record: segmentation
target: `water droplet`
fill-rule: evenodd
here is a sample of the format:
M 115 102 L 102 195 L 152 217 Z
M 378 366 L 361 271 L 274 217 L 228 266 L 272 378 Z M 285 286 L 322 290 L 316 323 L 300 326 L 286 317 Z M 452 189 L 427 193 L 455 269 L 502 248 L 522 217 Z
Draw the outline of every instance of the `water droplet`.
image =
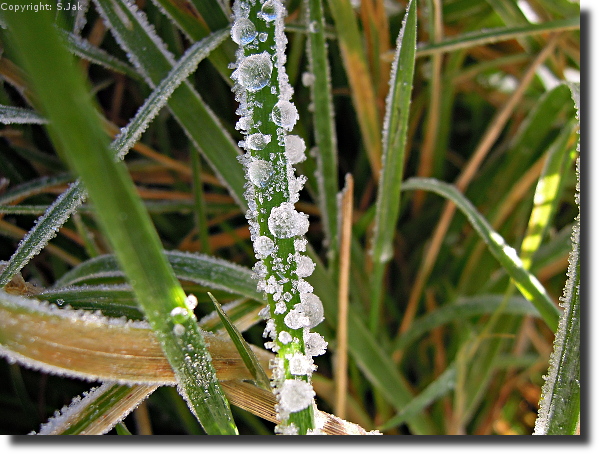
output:
M 254 40 L 258 33 L 254 24 L 249 19 L 245 18 L 241 18 L 236 20 L 232 27 L 231 32 L 231 37 L 235 43 L 243 45 L 248 44 Z
M 266 51 L 260 54 L 254 54 L 244 58 L 237 69 L 232 73 L 232 78 L 237 80 L 239 84 L 246 88 L 248 91 L 255 92 L 261 89 L 267 85 L 270 79 L 273 68 L 273 65 L 270 56 Z
M 286 202 L 272 209 L 268 219 L 268 225 L 271 232 L 276 238 L 288 238 L 305 234 L 308 230 L 309 223 L 307 215 L 301 212 L 297 212 L 291 203 Z
M 272 165 L 268 162 L 263 160 L 253 160 L 248 166 L 247 170 L 249 179 L 252 183 L 261 188 L 266 186 L 271 178 L 274 172 Z
M 272 111 L 271 117 L 274 123 L 279 126 L 287 130 L 291 130 L 294 126 L 296 122 L 299 117 L 298 112 L 294 104 L 288 101 L 283 100 L 276 103 Z
M 306 146 L 305 142 L 300 136 L 296 135 L 287 135 L 285 138 L 285 152 L 290 164 L 296 164 L 305 160 L 306 158 L 305 154 Z
M 277 12 L 275 3 L 273 0 L 269 0 L 263 4 L 260 14 L 263 19 L 268 22 L 274 21 L 277 17 Z
M 246 147 L 252 150 L 262 150 L 269 144 L 271 140 L 271 136 L 260 133 L 255 133 L 248 136 L 245 141 Z

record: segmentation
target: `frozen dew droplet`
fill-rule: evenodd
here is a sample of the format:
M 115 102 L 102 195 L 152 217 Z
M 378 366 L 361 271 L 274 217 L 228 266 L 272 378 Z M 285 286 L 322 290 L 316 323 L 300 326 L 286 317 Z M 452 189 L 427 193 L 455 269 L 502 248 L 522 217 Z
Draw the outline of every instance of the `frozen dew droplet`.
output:
M 283 314 L 287 311 L 287 307 L 284 301 L 280 301 L 276 303 L 274 312 L 276 313 L 274 314 Z
M 249 19 L 245 18 L 241 18 L 236 20 L 232 27 L 231 32 L 231 36 L 234 42 L 237 44 L 245 45 L 250 43 L 254 40 L 258 33 L 254 24 Z
M 314 366 L 312 358 L 299 353 L 295 353 L 288 356 L 289 367 L 290 373 L 294 375 L 306 375 L 311 374 L 314 370 Z
M 292 336 L 286 331 L 280 331 L 278 337 L 279 341 L 283 344 L 287 344 L 291 342 L 292 340 Z
M 307 326 L 310 322 L 307 316 L 297 310 L 293 309 L 284 317 L 284 322 L 289 328 L 294 329 L 299 329 Z
M 186 306 L 192 311 L 195 309 L 198 303 L 197 297 L 195 295 L 191 294 L 189 294 L 186 298 Z
M 309 322 L 306 327 L 310 328 L 314 327 L 324 320 L 324 312 L 323 305 L 319 297 L 312 293 L 301 293 L 300 296 L 301 302 L 299 306 L 298 304 L 298 309 L 308 318 Z
M 260 258 L 265 258 L 271 254 L 274 251 L 275 247 L 273 240 L 266 236 L 259 236 L 254 242 L 254 248 L 256 255 Z
M 178 323 L 174 325 L 173 329 L 173 333 L 177 336 L 181 336 L 183 335 L 185 331 L 185 327 L 181 324 Z
M 307 239 L 304 238 L 294 239 L 294 246 L 297 252 L 302 252 L 306 251 Z
M 302 75 L 302 84 L 306 87 L 308 87 L 314 84 L 315 80 L 315 75 L 309 72 L 304 72 Z
M 297 212 L 294 208 L 292 203 L 284 202 L 279 206 L 272 209 L 268 219 L 268 226 L 272 234 L 278 238 L 290 238 L 299 235 L 305 234 L 308 230 L 309 223 L 307 215 L 301 212 Z
M 268 0 L 268 1 L 264 3 L 261 9 L 260 15 L 265 21 L 270 22 L 274 21 L 277 17 L 277 14 L 275 2 L 272 0 Z
M 275 124 L 287 130 L 291 130 L 294 126 L 299 117 L 298 112 L 294 104 L 288 101 L 281 100 L 277 102 L 273 108 L 271 116 L 272 119 Z
M 297 135 L 289 135 L 285 137 L 285 153 L 291 165 L 302 162 L 306 159 L 305 153 L 306 147 L 305 141 L 301 137 Z
M 310 276 L 313 272 L 315 268 L 315 263 L 307 256 L 298 256 L 296 259 L 297 266 L 296 269 L 296 274 L 300 277 L 306 277 Z
M 269 144 L 271 140 L 271 136 L 260 133 L 255 133 L 250 135 L 246 138 L 245 143 L 246 147 L 252 150 L 262 150 Z
M 181 307 L 174 307 L 170 313 L 171 316 L 176 323 L 180 323 L 186 321 L 189 317 L 189 310 L 185 308 Z
M 273 65 L 270 56 L 266 51 L 259 54 L 255 54 L 245 57 L 238 67 L 232 75 L 232 78 L 236 79 L 240 85 L 241 85 L 249 91 L 255 92 L 265 87 L 269 82 L 273 69 Z
M 292 379 L 286 379 L 283 383 L 279 391 L 279 404 L 285 412 L 291 413 L 300 411 L 308 407 L 312 403 L 315 393 L 312 387 L 309 383 L 300 380 Z
M 268 34 L 264 32 L 261 32 L 258 36 L 259 41 L 264 42 L 267 40 L 268 36 Z
M 309 332 L 304 334 L 304 340 L 306 352 L 306 355 L 311 357 L 325 354 L 327 346 L 327 343 L 321 335 L 313 332 Z
M 251 182 L 257 186 L 262 188 L 266 186 L 271 178 L 274 172 L 272 165 L 268 162 L 263 160 L 254 160 L 248 164 L 248 177 Z

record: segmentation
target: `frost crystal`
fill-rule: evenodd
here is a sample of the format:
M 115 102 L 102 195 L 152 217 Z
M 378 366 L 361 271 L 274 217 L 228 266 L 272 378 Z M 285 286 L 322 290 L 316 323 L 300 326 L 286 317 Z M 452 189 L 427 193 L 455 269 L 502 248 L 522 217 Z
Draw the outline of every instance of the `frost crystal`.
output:
M 279 341 L 283 344 L 287 344 L 291 342 L 292 340 L 292 336 L 286 331 L 280 331 L 278 337 Z
M 179 323 L 183 322 L 188 319 L 190 315 L 188 309 L 181 307 L 174 307 L 170 313 L 171 316 L 175 322 Z
M 308 318 L 309 322 L 306 327 L 310 328 L 314 327 L 324 320 L 324 311 L 322 303 L 319 297 L 312 293 L 300 293 L 301 303 L 298 305 L 298 309 Z
M 293 308 L 284 318 L 284 322 L 289 328 L 294 329 L 299 329 L 307 326 L 310 322 L 309 318 L 301 312 Z
M 317 333 L 306 331 L 304 338 L 306 350 L 306 355 L 313 357 L 315 356 L 322 355 L 326 352 L 327 343 L 321 335 Z
M 289 413 L 301 411 L 311 405 L 314 397 L 315 393 L 312 387 L 309 383 L 300 380 L 292 379 L 286 379 L 278 392 L 280 397 L 279 403 L 283 411 Z
M 265 187 L 269 182 L 274 172 L 272 165 L 266 161 L 257 159 L 250 162 L 247 169 L 248 177 L 251 182 L 257 186 L 261 188 Z
M 272 239 L 266 236 L 260 236 L 254 240 L 254 249 L 256 254 L 259 259 L 265 258 L 271 254 L 275 249 L 275 245 Z
M 179 324 L 175 324 L 173 328 L 173 333 L 177 336 L 182 336 L 185 332 L 185 327 L 181 324 L 177 323 Z
M 298 112 L 294 104 L 288 101 L 283 101 L 283 100 L 276 103 L 273 109 L 271 116 L 272 119 L 275 124 L 287 130 L 291 130 L 294 126 L 299 117 Z
M 268 219 L 268 225 L 269 229 L 274 236 L 278 238 L 290 238 L 299 235 L 304 235 L 308 230 L 309 224 L 307 215 L 301 212 L 297 212 L 291 203 L 285 202 L 278 207 L 272 209 Z
M 285 152 L 290 164 L 296 164 L 301 162 L 306 159 L 305 153 L 306 147 L 305 141 L 300 137 L 296 135 L 289 135 L 285 137 Z
M 268 83 L 272 74 L 273 66 L 270 56 L 266 51 L 260 54 L 254 54 L 244 58 L 238 68 L 233 72 L 232 77 L 234 79 L 247 90 L 251 92 L 255 92 L 265 87 Z
M 289 366 L 290 373 L 294 375 L 307 375 L 311 374 L 314 370 L 314 366 L 312 358 L 299 353 L 294 353 L 294 354 L 286 356 L 288 358 Z
M 254 40 L 257 35 L 257 31 L 255 25 L 249 19 L 245 18 L 241 18 L 236 20 L 232 27 L 231 32 L 231 37 L 235 43 L 244 45 L 250 43 Z
M 296 274 L 300 277 L 306 277 L 310 276 L 313 272 L 315 268 L 315 263 L 307 256 L 298 255 L 296 259 L 297 266 L 296 269 Z

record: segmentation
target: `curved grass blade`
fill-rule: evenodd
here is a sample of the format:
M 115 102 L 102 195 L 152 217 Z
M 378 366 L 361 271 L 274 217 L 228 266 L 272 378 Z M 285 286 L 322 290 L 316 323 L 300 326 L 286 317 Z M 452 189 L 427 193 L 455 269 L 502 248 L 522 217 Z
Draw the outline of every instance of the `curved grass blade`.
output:
M 62 173 L 62 174 L 51 176 L 45 176 L 27 181 L 8 190 L 0 196 L 0 204 L 7 204 L 19 200 L 23 200 L 31 196 L 45 192 L 51 188 L 60 185 L 62 185 L 72 180 L 72 176 L 70 174 Z
M 364 144 L 374 176 L 378 176 L 381 170 L 381 145 L 380 122 L 378 117 L 376 97 L 363 46 L 362 38 L 351 2 L 343 0 L 329 0 L 328 5 L 334 20 L 339 44 L 350 87 L 352 99 L 354 105 Z
M 98 48 L 79 36 L 62 30 L 60 30 L 65 43 L 70 52 L 83 59 L 99 65 L 110 70 L 123 74 L 135 80 L 139 80 L 140 77 L 131 66 L 113 56 L 102 49 Z
M 330 70 L 327 55 L 323 6 L 321 0 L 305 0 L 306 18 L 307 27 L 312 30 L 311 23 L 314 30 L 307 34 L 307 53 L 309 60 L 309 72 L 315 77 L 310 86 L 312 100 L 314 107 L 314 127 L 316 144 L 318 148 L 317 159 L 318 172 L 317 177 L 319 205 L 324 227 L 325 237 L 325 242 L 328 247 L 328 258 L 330 262 L 337 258 L 338 242 L 338 209 L 336 196 L 338 188 L 337 142 L 334 121 L 334 111 L 332 102 Z
M 579 17 L 574 17 L 538 24 L 530 24 L 525 26 L 507 27 L 469 33 L 439 42 L 417 47 L 417 57 L 421 57 L 438 53 L 447 53 L 472 47 L 485 45 L 538 34 L 571 30 L 578 30 L 580 26 L 580 21 Z
M 405 151 L 415 60 L 417 18 L 416 11 L 416 1 L 411 0 L 407 8 L 403 24 L 397 40 L 396 53 L 390 77 L 390 90 L 387 98 L 386 113 L 383 130 L 383 151 L 382 168 L 377 195 L 374 233 L 372 238 L 371 253 L 373 264 L 372 284 L 371 289 L 372 294 L 370 320 L 370 328 L 374 333 L 379 324 L 380 306 L 383 274 L 385 265 L 393 256 L 393 240 L 400 209 L 400 194 L 403 175 Z
M 252 375 L 258 386 L 268 391 L 271 391 L 270 380 L 259 362 L 256 356 L 248 344 L 224 311 L 219 303 L 210 292 L 208 294 L 213 302 L 217 312 L 226 330 L 237 349 L 244 363 Z
M 405 423 L 406 421 L 422 412 L 428 406 L 436 400 L 442 397 L 455 388 L 456 380 L 456 369 L 452 364 L 440 375 L 433 381 L 420 393 L 414 398 L 398 413 L 384 424 L 378 427 L 379 430 L 384 431 Z
M 10 106 L 0 105 L 0 123 L 7 125 L 12 124 L 46 124 L 47 120 L 37 113 L 29 109 Z
M 481 316 L 487 314 L 493 314 L 498 308 L 502 307 L 502 314 L 521 315 L 530 315 L 536 317 L 540 315 L 536 308 L 527 300 L 523 298 L 515 297 L 511 298 L 508 302 L 503 302 L 505 296 L 493 295 L 459 299 L 453 304 L 443 306 L 428 314 L 416 320 L 407 331 L 400 335 L 394 344 L 394 350 L 404 350 L 412 343 L 431 330 L 435 328 L 453 321 L 457 321 L 464 320 L 471 317 Z
M 237 161 L 240 151 L 229 135 L 223 128 L 216 116 L 205 104 L 190 83 L 183 83 L 172 95 L 168 101 L 168 105 L 174 116 L 223 182 L 227 187 L 231 195 L 245 213 L 246 207 L 243 195 L 245 179 L 242 168 Z M 142 12 L 134 4 L 120 0 L 94 0 L 98 10 L 119 44 L 128 55 L 129 59 L 150 86 L 155 86 L 164 78 L 174 65 L 173 57 L 156 34 Z M 204 134 L 208 129 L 212 134 Z
M 256 300 L 262 301 L 262 295 L 256 290 L 256 283 L 251 270 L 228 261 L 205 255 L 175 251 L 165 251 L 164 253 L 174 271 L 177 278 L 207 286 L 212 288 L 226 291 Z M 55 287 L 65 287 L 80 284 L 100 278 L 123 278 L 124 275 L 114 255 L 102 255 L 84 262 L 65 274 L 55 283 Z
M 209 54 L 225 37 L 225 32 L 217 32 L 204 40 L 195 44 L 188 51 L 172 69 L 167 76 L 155 89 L 130 122 L 112 142 L 110 147 L 115 156 L 122 159 L 129 150 L 139 139 L 150 123 L 169 99 L 173 92 L 195 69 L 199 62 Z M 87 195 L 81 183 L 78 179 L 74 184 L 55 201 L 37 221 L 35 225 L 27 234 L 11 257 L 7 266 L 0 275 L 0 286 L 3 286 L 17 273 L 55 236 L 58 230 L 81 204 Z
M 501 264 L 514 281 L 517 287 L 521 292 L 536 308 L 547 325 L 553 330 L 557 328 L 560 312 L 536 277 L 526 270 L 514 249 L 507 244 L 504 240 L 477 211 L 475 207 L 452 185 L 434 179 L 412 178 L 404 182 L 402 190 L 413 190 L 420 189 L 434 192 L 453 201 L 456 205 L 467 217 L 473 227 L 486 243 L 491 252 Z
M 6 17 L 14 44 L 30 77 L 42 111 L 50 121 L 48 128 L 55 147 L 68 159 L 70 166 L 80 174 L 95 206 L 100 224 L 112 245 L 142 307 L 176 375 L 181 392 L 208 434 L 238 434 L 226 398 L 219 386 L 203 337 L 186 302 L 186 296 L 164 256 L 159 238 L 148 215 L 135 191 L 135 187 L 124 165 L 115 161 L 106 136 L 98 120 L 96 111 L 88 100 L 86 87 L 70 56 L 63 47 L 48 14 L 39 13 L 31 14 L 7 12 Z
M 16 296 L 0 290 L 0 354 L 11 361 L 16 361 L 25 366 L 53 374 L 64 375 L 92 381 L 111 381 L 128 384 L 176 385 L 176 377 L 162 350 L 157 337 L 146 321 L 129 321 L 124 318 L 110 318 L 86 311 L 62 308 L 31 298 Z M 208 349 L 219 380 L 248 379 L 252 378 L 232 342 L 226 337 L 203 331 L 203 336 L 208 342 Z M 257 355 L 263 366 L 267 367 L 271 354 L 263 350 L 256 350 Z
M 547 434 L 574 434 L 578 431 L 580 410 L 580 254 L 581 250 L 580 239 L 580 163 L 578 157 L 577 164 L 577 191 L 575 198 L 579 211 L 572 233 L 572 250 L 569 257 L 569 264 L 567 274 L 568 279 L 565 285 L 562 299 L 563 312 L 556 335 L 547 378 L 542 390 L 542 396 L 534 431 L 536 435 Z M 580 91 L 579 84 L 571 84 L 571 88 L 577 111 L 578 120 L 580 120 Z
M 33 434 L 44 435 L 96 435 L 105 434 L 121 421 L 156 389 L 159 385 L 139 385 L 131 386 L 105 382 L 101 386 L 94 388 L 80 396 L 74 398 L 69 405 L 65 406 L 46 422 L 41 427 L 39 432 Z

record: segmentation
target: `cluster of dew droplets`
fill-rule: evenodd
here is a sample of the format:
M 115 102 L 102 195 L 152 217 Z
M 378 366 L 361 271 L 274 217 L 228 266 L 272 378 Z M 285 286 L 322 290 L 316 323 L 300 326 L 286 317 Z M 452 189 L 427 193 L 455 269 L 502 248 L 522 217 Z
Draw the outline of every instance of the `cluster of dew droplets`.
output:
M 293 207 L 307 178 L 295 175 L 294 165 L 305 160 L 306 144 L 302 138 L 291 133 L 299 117 L 297 108 L 291 100 L 293 91 L 284 68 L 286 42 L 283 20 L 286 12 L 280 0 L 236 0 L 233 6 L 234 20 L 231 31 L 232 38 L 239 46 L 232 76 L 235 83 L 233 90 L 239 105 L 237 113 L 240 117 L 236 127 L 245 137 L 239 144 L 246 152 L 239 158 L 245 169 L 247 178 L 245 197 L 249 203 L 247 215 L 255 254 L 258 261 L 252 270 L 258 281 L 258 289 L 266 294 L 270 303 L 260 313 L 267 322 L 263 335 L 271 340 L 264 345 L 279 354 L 272 363 L 274 391 L 278 399 L 277 411 L 281 420 L 285 422 L 289 415 L 314 405 L 314 393 L 309 379 L 315 368 L 312 357 L 324 354 L 327 344 L 321 335 L 310 331 L 323 320 L 323 304 L 305 278 L 312 274 L 316 264 L 306 255 L 306 234 L 309 227 L 308 216 Z M 294 424 L 284 423 L 276 428 L 279 433 L 292 434 L 298 430 Z M 264 115 L 261 110 L 266 99 L 272 100 Z M 293 253 L 282 254 L 293 245 Z M 279 248 L 284 242 L 287 246 L 283 251 Z M 276 43 L 268 48 L 270 42 Z

